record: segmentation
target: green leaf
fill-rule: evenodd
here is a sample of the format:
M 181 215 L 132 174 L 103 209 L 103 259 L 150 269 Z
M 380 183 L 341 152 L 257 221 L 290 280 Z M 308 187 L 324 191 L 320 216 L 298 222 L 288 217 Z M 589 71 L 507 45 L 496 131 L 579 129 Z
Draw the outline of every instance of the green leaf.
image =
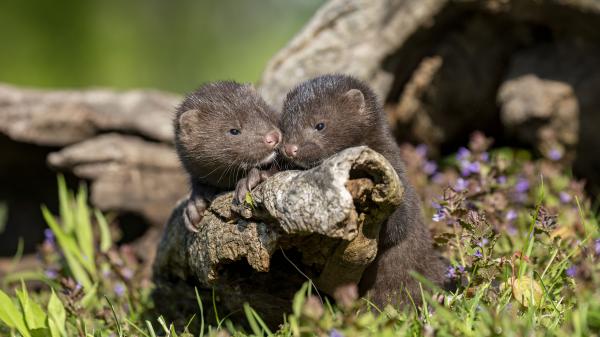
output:
M 24 319 L 29 330 L 39 329 L 42 328 L 46 328 L 46 314 L 39 305 L 31 300 L 24 282 L 22 280 L 22 290 L 18 290 L 16 291 L 21 307 L 23 313 Z
M 72 199 L 69 194 L 64 177 L 63 175 L 59 174 L 57 177 L 58 182 L 59 198 L 60 212 L 60 216 L 64 230 L 68 233 L 72 231 L 75 225 L 74 220 L 73 213 L 71 209 Z
M 14 304 L 11 298 L 7 294 L 0 290 L 0 321 L 4 322 L 7 326 L 11 328 L 15 328 L 25 337 L 32 337 L 28 330 L 22 314 Z
M 251 206 L 252 209 L 256 208 L 255 207 L 254 202 L 252 196 L 250 192 L 246 192 L 245 199 L 245 203 Z
M 91 288 L 92 284 L 90 279 L 80 262 L 84 260 L 74 240 L 65 233 L 63 231 L 56 221 L 54 217 L 46 207 L 42 206 L 43 217 L 53 232 L 61 248 L 70 270 L 74 278 L 87 290 Z
M 52 292 L 48 304 L 48 325 L 50 329 L 52 337 L 58 337 L 62 336 L 67 337 L 65 324 L 66 320 L 66 312 L 64 307 L 62 303 L 52 288 Z
M 109 226 L 105 217 L 99 210 L 95 210 L 95 216 L 99 227 L 100 235 L 100 251 L 103 253 L 109 252 L 108 251 L 112 245 L 112 239 Z
M 84 260 L 88 262 L 83 264 L 95 280 L 96 273 L 94 244 L 92 228 L 90 218 L 89 209 L 87 203 L 87 191 L 84 185 L 81 185 L 77 195 L 77 201 L 75 210 L 76 218 L 75 232 L 78 244 L 83 256 Z

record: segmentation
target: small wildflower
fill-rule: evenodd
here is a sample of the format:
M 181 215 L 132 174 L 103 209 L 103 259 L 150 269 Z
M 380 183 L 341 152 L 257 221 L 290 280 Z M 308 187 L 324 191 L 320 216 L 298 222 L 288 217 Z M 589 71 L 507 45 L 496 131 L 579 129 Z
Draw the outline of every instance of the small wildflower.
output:
M 48 277 L 50 279 L 56 279 L 58 276 L 58 274 L 56 270 L 52 269 L 47 269 L 45 272 L 46 277 Z
M 420 145 L 416 146 L 415 151 L 420 157 L 424 158 L 427 156 L 428 148 L 426 144 L 418 144 Z
M 549 151 L 548 156 L 549 158 L 554 161 L 557 161 L 561 159 L 563 155 L 561 151 L 557 148 L 553 148 Z
M 134 273 L 131 269 L 126 267 L 127 268 L 123 268 L 121 271 L 122 276 L 127 280 L 129 280 L 133 277 Z
M 489 160 L 489 153 L 487 152 L 483 152 L 482 154 L 481 152 L 481 157 L 480 157 L 483 162 L 488 162 Z
M 468 186 L 468 182 L 464 179 L 462 178 L 458 178 L 456 183 L 454 187 L 454 189 L 458 192 L 465 190 Z
M 506 176 L 503 175 L 498 177 L 497 178 L 496 180 L 499 185 L 505 185 L 507 181 L 507 180 Z
M 478 162 L 472 162 L 464 160 L 465 161 L 461 161 L 461 175 L 466 176 L 470 175 L 471 174 L 476 174 L 480 172 L 480 163 Z
M 437 171 L 438 166 L 437 165 L 434 161 L 428 161 L 424 164 L 423 169 L 423 171 L 428 175 L 430 176 L 436 173 Z
M 600 239 L 596 239 L 594 242 L 594 251 L 597 256 L 600 256 Z
M 443 209 L 439 209 L 432 217 L 432 220 L 435 222 L 439 222 L 443 220 L 446 216 L 445 215 L 445 211 L 444 213 Z
M 489 243 L 489 240 L 487 238 L 483 238 L 476 244 L 480 247 L 483 247 Z
M 335 329 L 332 329 L 329 334 L 329 337 L 344 337 L 342 333 L 339 331 Z
M 460 147 L 457 153 L 456 158 L 457 160 L 462 161 L 467 159 L 470 155 L 470 151 L 464 147 Z
M 113 289 L 116 295 L 120 297 L 122 297 L 124 294 L 126 289 L 122 282 L 118 282 L 114 287 Z
M 575 277 L 575 276 L 577 272 L 577 267 L 573 265 L 566 270 L 566 274 L 567 276 L 572 278 Z
M 45 241 L 53 245 L 55 244 L 55 238 L 54 234 L 51 229 L 48 228 L 44 230 L 44 233 Z
M 78 282 L 77 283 L 74 290 L 76 292 L 82 289 L 82 284 Z
M 457 268 L 460 273 L 464 273 L 465 271 L 465 267 L 462 265 L 458 265 Z
M 454 267 L 450 266 L 449 266 L 445 275 L 448 278 L 452 279 L 456 277 L 456 269 Z
M 516 184 L 515 185 L 515 189 L 517 193 L 524 193 L 528 191 L 530 186 L 529 182 L 527 179 L 523 178 L 519 178 Z
M 514 209 L 509 209 L 506 214 L 505 217 L 505 218 L 508 222 L 512 222 L 517 219 L 518 214 L 517 213 Z
M 507 225 L 507 233 L 511 236 L 512 236 L 516 235 L 518 231 L 517 231 L 516 227 L 514 227 L 511 223 L 508 227 Z
M 565 204 L 571 202 L 572 198 L 573 197 L 569 194 L 563 191 L 562 190 L 559 194 L 560 201 Z
M 477 249 L 474 254 L 474 256 L 478 258 L 482 258 L 483 257 L 482 253 L 480 249 Z

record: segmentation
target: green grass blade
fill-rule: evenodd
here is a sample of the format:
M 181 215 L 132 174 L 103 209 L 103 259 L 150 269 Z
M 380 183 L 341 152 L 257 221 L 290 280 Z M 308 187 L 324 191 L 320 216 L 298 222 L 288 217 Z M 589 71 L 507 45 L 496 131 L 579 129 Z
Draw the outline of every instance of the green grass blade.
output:
M 78 245 L 84 260 L 88 263 L 83 263 L 83 265 L 94 279 L 96 279 L 95 254 L 93 234 L 90 218 L 89 209 L 87 203 L 87 191 L 84 185 L 81 186 L 77 194 L 75 212 L 76 218 L 74 231 L 76 235 Z
M 199 336 L 204 336 L 204 332 L 205 326 L 204 317 L 203 304 L 197 288 L 195 286 L 195 293 L 198 304 L 198 305 L 200 312 L 200 332 Z
M 77 255 L 81 255 L 77 245 L 71 237 L 66 235 L 56 221 L 54 217 L 46 207 L 42 206 L 43 217 L 53 232 L 62 250 L 70 270 L 74 277 L 86 290 L 92 288 L 92 283 L 88 275 L 80 263 L 83 258 L 76 258 Z
M 244 303 L 243 308 L 244 308 L 244 312 L 248 321 L 250 327 L 254 334 L 254 335 L 259 336 L 264 336 L 263 332 L 260 328 L 258 323 L 256 320 L 248 303 Z
M 60 216 L 64 230 L 68 233 L 72 232 L 75 225 L 73 213 L 71 208 L 72 202 L 72 197 L 69 192 L 63 175 L 59 174 L 57 177 L 58 183 L 59 198 Z
M 104 253 L 108 252 L 112 245 L 112 239 L 110 229 L 107 221 L 103 214 L 99 210 L 95 210 L 95 217 L 99 227 L 100 239 L 100 252 Z
M 151 322 L 147 320 L 145 322 L 148 330 L 151 336 L 152 337 L 157 337 L 156 333 L 153 327 Z
M 104 297 L 108 304 L 110 308 L 114 319 L 117 326 L 118 333 L 119 337 L 123 337 L 123 332 L 122 327 L 115 310 L 113 305 L 106 295 Z

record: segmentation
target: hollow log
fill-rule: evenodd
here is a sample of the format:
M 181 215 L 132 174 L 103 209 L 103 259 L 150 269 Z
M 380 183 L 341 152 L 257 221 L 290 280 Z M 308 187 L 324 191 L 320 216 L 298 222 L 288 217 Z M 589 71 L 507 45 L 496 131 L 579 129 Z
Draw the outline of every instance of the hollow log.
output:
M 428 144 L 432 154 L 447 153 L 466 143 L 473 130 L 480 130 L 495 138 L 499 145 L 528 145 L 544 156 L 554 146 L 564 153 L 563 159 L 573 162 L 575 171 L 593 186 L 600 187 L 600 158 L 597 154 L 600 138 L 595 135 L 595 127 L 600 119 L 600 96 L 595 94 L 600 78 L 600 2 L 592 0 L 333 0 L 326 3 L 297 35 L 269 61 L 260 83 L 262 91 L 269 102 L 280 108 L 287 91 L 299 82 L 324 73 L 349 73 L 369 83 L 385 104 L 397 140 Z
M 249 302 L 267 321 L 275 323 L 282 319 L 281 313 L 289 310 L 293 296 L 302 283 L 310 279 L 322 293 L 331 294 L 339 286 L 359 281 L 365 268 L 376 257 L 379 226 L 401 202 L 403 187 L 395 171 L 383 156 L 366 147 L 358 147 L 345 150 L 326 160 L 319 166 L 305 171 L 284 171 L 273 176 L 252 191 L 251 203 L 232 208 L 232 192 L 226 193 L 216 198 L 205 213 L 197 234 L 187 231 L 182 221 L 182 205 L 175 209 L 168 223 L 158 249 L 154 267 L 155 297 L 158 307 L 181 318 L 183 303 L 196 303 L 192 286 L 198 287 L 206 300 L 212 300 L 210 289 L 214 289 L 225 312 L 236 312 L 244 302 Z M 171 304 L 175 306 L 172 310 L 165 309 Z

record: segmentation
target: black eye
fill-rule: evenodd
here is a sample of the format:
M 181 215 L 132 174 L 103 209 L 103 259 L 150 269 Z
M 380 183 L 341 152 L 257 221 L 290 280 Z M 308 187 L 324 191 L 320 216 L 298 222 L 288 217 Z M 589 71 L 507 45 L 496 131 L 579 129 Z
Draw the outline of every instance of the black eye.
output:
M 236 129 L 230 129 L 229 132 L 230 134 L 234 135 L 238 135 L 242 132 L 240 130 Z
M 320 123 L 316 125 L 315 128 L 318 131 L 320 131 L 324 129 L 325 128 L 325 124 L 324 123 Z

